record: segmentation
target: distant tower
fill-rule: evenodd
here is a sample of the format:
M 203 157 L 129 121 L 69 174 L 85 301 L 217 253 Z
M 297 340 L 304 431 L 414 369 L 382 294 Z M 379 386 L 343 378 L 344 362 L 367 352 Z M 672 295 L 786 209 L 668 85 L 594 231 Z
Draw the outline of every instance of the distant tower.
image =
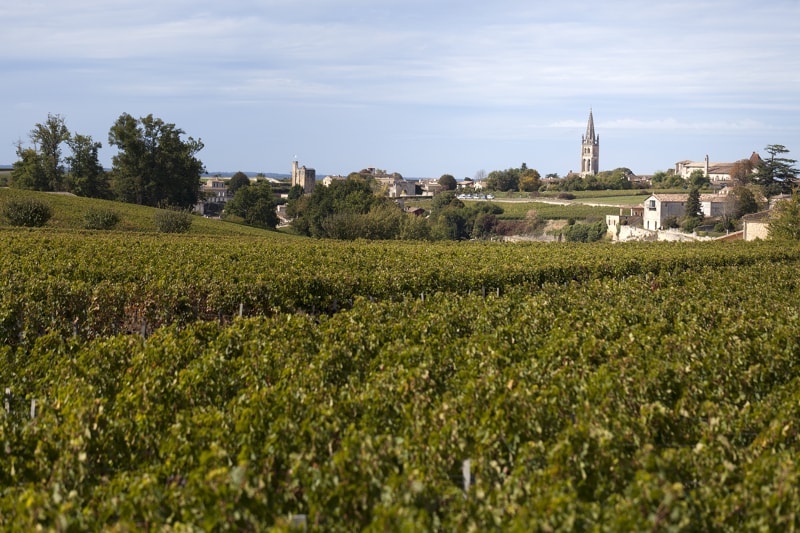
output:
M 316 182 L 316 176 L 315 169 L 311 168 L 307 168 L 304 166 L 298 168 L 298 161 L 294 159 L 292 163 L 291 184 L 292 186 L 299 185 L 303 188 L 304 193 L 309 193 L 313 192 Z
M 581 158 L 581 167 L 580 176 L 584 177 L 588 175 L 596 175 L 599 171 L 599 135 L 595 135 L 595 131 L 592 112 L 590 108 L 590 111 L 586 132 L 582 137 Z

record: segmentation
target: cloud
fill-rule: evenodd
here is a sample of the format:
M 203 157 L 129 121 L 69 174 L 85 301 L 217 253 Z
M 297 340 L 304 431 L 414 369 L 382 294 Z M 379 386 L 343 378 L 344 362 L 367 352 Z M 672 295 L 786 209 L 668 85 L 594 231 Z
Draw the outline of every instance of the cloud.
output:
M 88 117 L 103 112 L 168 110 L 179 118 L 203 125 L 201 114 L 232 130 L 259 120 L 288 136 L 319 143 L 319 150 L 342 154 L 346 149 L 326 145 L 360 137 L 359 124 L 382 123 L 382 142 L 429 144 L 430 139 L 441 139 L 443 152 L 449 139 L 479 139 L 497 153 L 510 145 L 550 136 L 564 142 L 584 131 L 587 111 L 592 105 L 601 135 L 657 131 L 662 136 L 738 134 L 798 131 L 792 118 L 800 108 L 796 95 L 800 80 L 800 33 L 794 28 L 800 17 L 800 3 L 795 0 L 705 0 L 644 3 L 631 0 L 612 0 L 603 3 L 513 0 L 478 2 L 411 0 L 305 0 L 300 8 L 295 0 L 114 0 L 29 0 L 0 6 L 0 56 L 7 78 L 16 81 L 0 87 L 0 95 L 13 115 L 0 124 L 0 143 L 20 137 L 49 111 Z M 339 133 L 316 142 L 297 124 L 320 124 Z M 96 123 L 110 124 L 116 115 L 93 118 Z M 232 155 L 238 148 L 225 145 L 218 152 Z M 0 151 L 0 164 L 14 156 Z M 572 158 L 575 147 L 566 144 L 565 152 Z

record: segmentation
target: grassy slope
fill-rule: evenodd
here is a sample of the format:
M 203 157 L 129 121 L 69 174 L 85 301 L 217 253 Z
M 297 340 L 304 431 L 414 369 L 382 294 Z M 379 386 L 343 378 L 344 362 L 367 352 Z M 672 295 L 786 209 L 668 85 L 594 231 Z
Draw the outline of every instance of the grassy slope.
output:
M 67 194 L 56 194 L 5 188 L 0 188 L 0 206 L 10 198 L 27 197 L 39 199 L 48 203 L 53 208 L 53 216 L 45 227 L 61 229 L 83 229 L 83 216 L 89 209 L 109 209 L 119 214 L 121 220 L 115 231 L 152 232 L 156 231 L 153 219 L 156 209 L 148 207 L 111 201 L 79 197 Z M 239 235 L 281 237 L 289 237 L 285 234 L 197 216 L 193 218 L 190 234 L 221 235 Z M 0 217 L 0 227 L 8 226 L 8 222 Z

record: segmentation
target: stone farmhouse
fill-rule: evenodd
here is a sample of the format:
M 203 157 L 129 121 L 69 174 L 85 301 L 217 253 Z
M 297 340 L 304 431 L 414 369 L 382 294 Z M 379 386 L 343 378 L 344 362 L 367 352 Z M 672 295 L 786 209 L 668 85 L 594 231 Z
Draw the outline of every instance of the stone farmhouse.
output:
M 667 220 L 672 217 L 679 218 L 685 214 L 685 209 L 688 198 L 688 194 L 653 194 L 645 200 L 642 220 L 644 229 L 653 230 L 663 229 Z M 727 213 L 729 208 L 728 196 L 715 194 L 703 194 L 699 196 L 703 216 L 710 218 L 720 217 Z

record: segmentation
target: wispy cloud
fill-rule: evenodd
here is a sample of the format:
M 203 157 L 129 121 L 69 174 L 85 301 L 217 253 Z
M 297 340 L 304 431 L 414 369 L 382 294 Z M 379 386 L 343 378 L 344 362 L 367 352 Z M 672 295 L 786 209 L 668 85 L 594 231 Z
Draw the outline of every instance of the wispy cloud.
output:
M 673 134 L 676 151 L 683 150 L 681 135 L 720 134 L 747 137 L 797 131 L 789 119 L 800 110 L 796 95 L 800 82 L 800 34 L 795 28 L 800 12 L 798 0 L 711 0 L 644 3 L 631 0 L 612 0 L 601 5 L 585 2 L 506 0 L 478 2 L 411 0 L 306 0 L 301 7 L 293 0 L 233 0 L 223 3 L 211 0 L 29 0 L 0 6 L 4 29 L 0 34 L 0 62 L 13 83 L 0 87 L 0 97 L 14 113 L 0 125 L 0 141 L 19 138 L 48 112 L 70 112 L 90 124 L 109 125 L 115 116 L 99 116 L 100 110 L 175 109 L 176 118 L 205 126 L 196 113 L 215 117 L 216 127 L 232 130 L 260 115 L 293 143 L 307 143 L 327 153 L 327 143 L 349 140 L 328 165 L 342 169 L 346 158 L 359 159 L 375 145 L 358 127 L 367 120 L 387 122 L 380 139 L 407 143 L 411 131 L 440 143 L 439 157 L 463 157 L 451 139 L 479 139 L 486 147 L 486 159 L 506 152 L 503 143 L 565 138 L 582 131 L 589 106 L 597 107 L 598 128 L 618 136 L 631 132 L 630 143 L 635 146 L 637 130 L 662 134 L 658 147 L 664 148 Z M 220 148 L 208 141 L 204 152 L 224 166 L 224 158 L 236 153 L 235 142 L 219 136 Z M 565 144 L 563 150 L 548 150 L 554 170 L 569 165 L 575 146 Z M 334 139 L 295 125 L 316 123 L 341 127 Z M 0 164 L 13 158 L 13 152 L 0 150 Z M 415 174 L 432 162 L 419 160 Z M 274 156 L 279 157 L 281 139 L 276 140 Z M 271 124 L 290 116 L 290 124 Z

